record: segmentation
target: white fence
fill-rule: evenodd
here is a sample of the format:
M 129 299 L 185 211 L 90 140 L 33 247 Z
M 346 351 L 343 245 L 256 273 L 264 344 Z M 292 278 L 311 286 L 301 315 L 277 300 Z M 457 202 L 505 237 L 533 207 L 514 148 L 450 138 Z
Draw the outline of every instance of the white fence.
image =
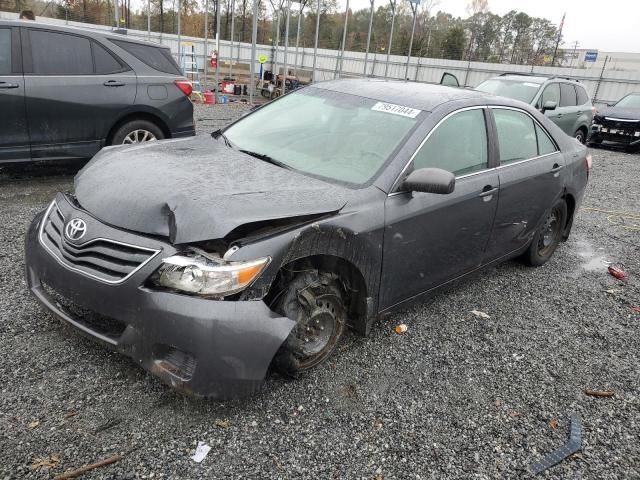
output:
M 388 70 L 388 78 L 438 83 L 445 71 L 456 75 L 462 85 L 473 87 L 492 76 L 505 72 L 533 73 L 550 76 L 569 77 L 580 80 L 596 103 L 607 103 L 615 101 L 628 93 L 640 90 L 640 71 L 605 70 L 501 64 L 415 57 L 410 58 L 407 71 L 407 56 L 391 55 Z M 317 49 L 315 81 L 319 81 L 342 77 L 364 76 L 364 52 L 345 51 L 342 62 L 339 57 L 340 52 L 336 50 Z M 251 55 L 251 43 L 234 43 L 232 48 L 230 41 L 221 41 L 219 55 L 220 75 L 226 74 L 228 67 L 224 64 L 231 59 L 241 64 L 249 64 Z M 313 64 L 313 48 L 299 48 L 296 60 L 295 37 L 290 39 L 287 58 L 288 70 L 303 69 L 310 74 Z M 179 42 L 177 35 L 135 30 L 128 30 L 128 36 L 168 45 L 177 59 Z M 200 70 L 207 68 L 209 54 L 215 47 L 215 41 L 209 38 L 206 53 L 204 39 L 182 36 L 181 41 L 188 41 L 193 43 Z M 284 46 L 279 47 L 275 58 L 276 50 L 272 46 L 258 44 L 257 55 L 266 54 L 268 58 L 265 68 L 272 71 L 277 63 L 278 70 L 282 71 L 284 60 Z M 386 54 L 369 53 L 366 76 L 385 77 Z M 106 30 L 112 27 L 72 22 L 68 22 L 69 26 Z M 42 17 L 37 20 L 45 23 L 63 25 L 66 21 Z M 15 19 L 17 14 L 0 11 L 0 19 Z M 342 63 L 342 72 L 338 71 Z M 256 72 L 258 67 L 256 59 Z

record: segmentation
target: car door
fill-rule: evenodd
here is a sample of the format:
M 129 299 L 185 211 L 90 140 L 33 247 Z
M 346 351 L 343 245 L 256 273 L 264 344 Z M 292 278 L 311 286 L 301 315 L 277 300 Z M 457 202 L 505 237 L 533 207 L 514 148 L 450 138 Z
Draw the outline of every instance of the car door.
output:
M 415 169 L 429 167 L 443 168 L 456 174 L 456 184 L 453 193 L 445 195 L 403 191 L 401 184 L 388 196 L 385 205 L 385 226 L 383 264 L 381 284 L 381 305 L 383 309 L 433 288 L 480 266 L 491 229 L 497 204 L 498 176 L 492 165 L 494 148 L 488 140 L 485 108 L 473 107 L 454 112 L 445 117 L 426 137 L 419 149 L 415 152 L 403 176 Z
M 510 254 L 527 246 L 547 211 L 562 193 L 564 186 L 564 177 L 560 174 L 565 165 L 563 156 L 547 131 L 528 113 L 517 108 L 496 106 L 489 108 L 494 120 L 500 163 L 497 169 L 500 185 L 500 192 L 495 220 L 486 255 L 485 262 L 489 262 Z
M 120 113 L 134 103 L 136 91 L 136 77 L 124 63 L 96 41 L 84 36 L 60 31 L 52 31 L 36 28 L 24 28 L 22 37 L 24 57 L 27 117 L 29 122 L 31 142 L 31 151 L 33 159 L 78 158 L 91 158 L 104 144 L 106 133 L 115 123 Z
M 560 102 L 558 107 L 555 112 L 553 117 L 549 116 L 567 135 L 574 136 L 578 115 L 576 90 L 573 85 L 569 83 L 559 83 L 560 91 Z
M 11 161 L 29 160 L 30 154 L 24 95 L 25 90 L 22 72 L 22 63 L 20 53 L 19 29 L 14 27 L 0 27 L 0 104 L 1 108 L 0 121 L 0 162 Z

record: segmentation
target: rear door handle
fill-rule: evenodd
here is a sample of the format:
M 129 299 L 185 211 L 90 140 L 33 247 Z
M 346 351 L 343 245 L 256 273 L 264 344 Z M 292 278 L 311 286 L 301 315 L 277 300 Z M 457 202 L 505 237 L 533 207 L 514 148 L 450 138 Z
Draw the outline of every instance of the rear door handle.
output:
M 103 85 L 109 87 L 117 87 L 126 85 L 122 82 L 114 80 L 110 80 L 106 82 L 105 81 Z
M 486 185 L 478 196 L 483 198 L 484 201 L 490 201 L 493 195 L 493 194 L 497 193 L 498 189 L 497 187 L 493 187 L 492 185 Z
M 551 170 L 552 174 L 553 173 L 560 171 L 563 167 L 563 166 L 556 163 L 557 164 L 554 164 Z
M 0 88 L 9 89 L 17 88 L 20 86 L 17 84 L 13 84 L 5 82 L 0 82 Z

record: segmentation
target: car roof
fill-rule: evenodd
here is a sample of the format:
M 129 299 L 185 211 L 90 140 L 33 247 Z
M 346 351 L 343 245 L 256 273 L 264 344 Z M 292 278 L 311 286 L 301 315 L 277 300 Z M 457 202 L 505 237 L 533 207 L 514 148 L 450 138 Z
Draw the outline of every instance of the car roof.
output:
M 489 78 L 492 80 L 497 79 L 503 79 L 511 81 L 515 81 L 542 84 L 549 81 L 566 82 L 576 84 L 580 84 L 579 80 L 566 77 L 557 76 L 549 75 L 551 76 L 539 75 L 531 75 L 522 73 L 511 73 L 507 72 L 500 75 Z
M 28 27 L 33 28 L 72 33 L 84 34 L 93 38 L 98 37 L 123 41 L 163 48 L 168 48 L 167 46 L 134 38 L 130 38 L 125 34 L 103 29 L 61 25 L 52 24 L 29 20 L 4 20 L 0 19 L 0 26 Z
M 469 99 L 495 98 L 485 93 L 463 88 L 457 88 L 434 84 L 406 81 L 375 79 L 339 79 L 312 84 L 316 88 L 369 98 L 378 101 L 400 105 L 427 111 L 431 111 L 440 105 L 451 101 Z

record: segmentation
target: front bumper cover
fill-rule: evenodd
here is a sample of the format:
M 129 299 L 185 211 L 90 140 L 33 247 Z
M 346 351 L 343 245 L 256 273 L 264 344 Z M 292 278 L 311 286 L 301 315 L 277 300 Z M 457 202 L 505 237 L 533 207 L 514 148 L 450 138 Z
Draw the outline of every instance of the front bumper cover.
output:
M 78 330 L 128 356 L 170 386 L 193 394 L 220 399 L 241 397 L 255 393 L 261 386 L 273 357 L 293 328 L 294 322 L 273 312 L 261 301 L 218 301 L 150 289 L 144 286 L 146 280 L 159 266 L 163 258 L 176 253 L 175 247 L 152 238 L 136 235 L 106 226 L 70 203 L 64 196 L 59 194 L 55 200 L 67 219 L 79 217 L 86 221 L 88 232 L 95 228 L 100 236 L 159 250 L 159 254 L 120 284 L 107 284 L 70 268 L 44 248 L 39 236 L 43 214 L 37 215 L 28 230 L 25 249 L 26 278 L 29 289 L 46 308 Z M 106 330 L 92 320 L 94 314 L 117 325 L 115 329 Z

